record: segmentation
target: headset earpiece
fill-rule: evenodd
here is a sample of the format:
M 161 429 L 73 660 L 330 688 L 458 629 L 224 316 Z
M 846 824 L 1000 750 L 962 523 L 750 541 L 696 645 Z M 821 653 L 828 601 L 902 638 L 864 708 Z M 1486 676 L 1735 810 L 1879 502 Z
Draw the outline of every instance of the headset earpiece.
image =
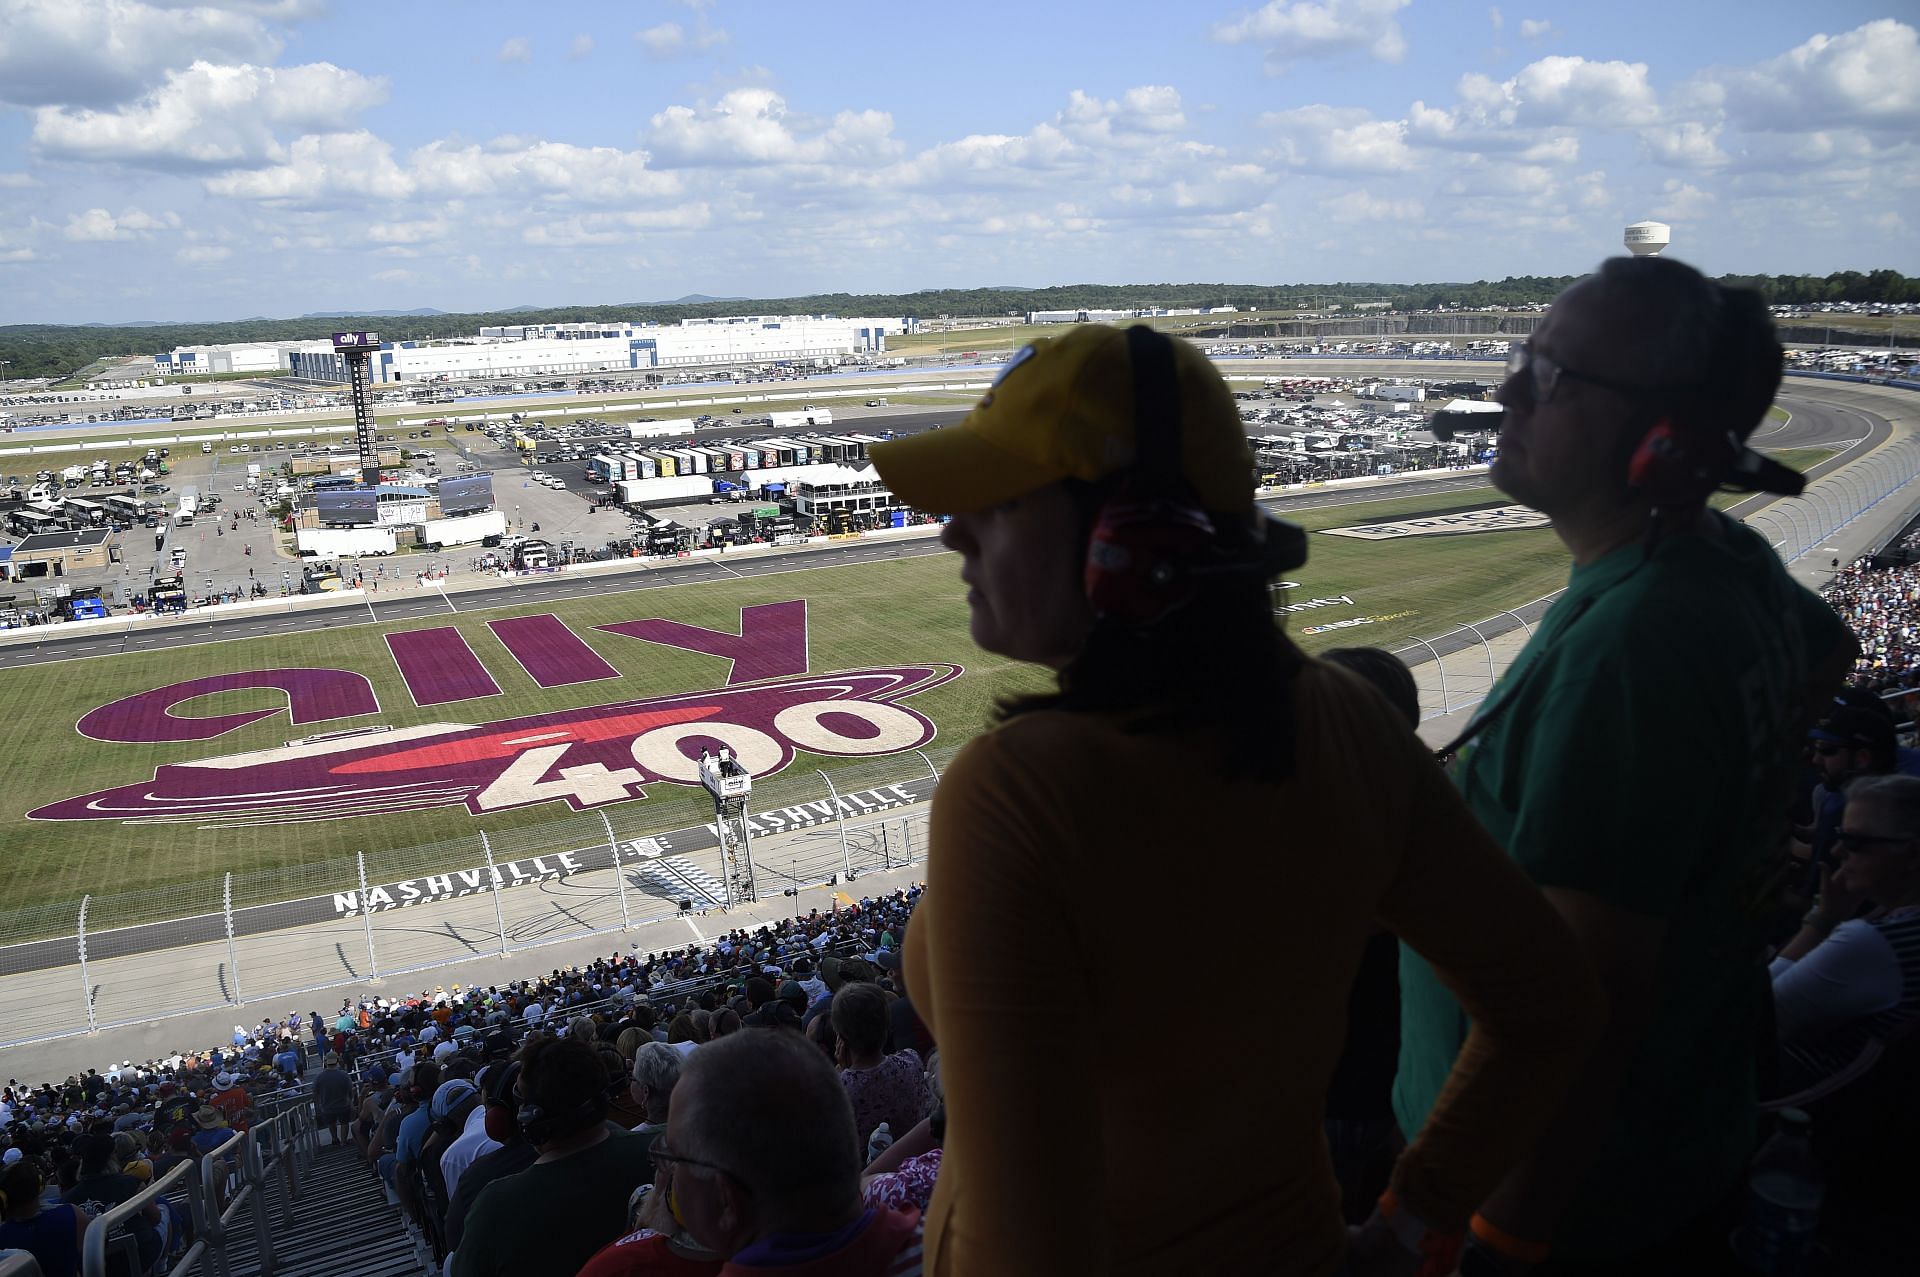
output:
M 1133 381 L 1135 416 L 1135 453 L 1129 473 L 1099 511 L 1089 540 L 1084 581 L 1087 598 L 1100 617 L 1138 626 L 1153 623 L 1193 597 L 1192 567 L 1214 541 L 1213 521 L 1189 492 L 1182 469 L 1180 400 L 1171 339 L 1143 324 L 1126 330 Z
M 1685 453 L 1670 419 L 1661 418 L 1649 428 L 1635 449 L 1628 466 L 1628 481 L 1631 486 L 1642 491 L 1657 491 L 1671 487 L 1678 470 L 1685 463 Z

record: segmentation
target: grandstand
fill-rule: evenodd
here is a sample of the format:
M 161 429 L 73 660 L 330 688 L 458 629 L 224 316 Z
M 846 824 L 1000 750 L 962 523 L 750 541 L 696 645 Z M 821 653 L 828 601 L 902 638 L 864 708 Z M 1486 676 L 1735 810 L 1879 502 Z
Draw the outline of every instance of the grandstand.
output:
M 8 1166 L 32 1158 L 60 1185 L 71 1187 L 81 1172 L 78 1154 L 95 1131 L 125 1138 L 112 1167 L 146 1185 L 96 1216 L 82 1234 L 83 1272 L 98 1275 L 122 1251 L 132 1256 L 151 1238 L 142 1216 L 156 1203 L 177 1223 L 160 1259 L 141 1252 L 142 1263 L 252 1275 L 378 1277 L 438 1272 L 448 1257 L 445 1186 L 428 1183 L 389 1185 L 375 1168 L 396 1137 L 384 1124 L 356 1119 L 349 1144 L 330 1139 L 315 1115 L 329 1067 L 351 1078 L 353 1112 L 372 1115 L 374 1102 L 407 1085 L 415 1068 L 454 1080 L 503 1063 L 531 1038 L 560 1035 L 598 1043 L 606 1054 L 610 1083 L 622 1094 L 641 1043 L 662 1042 L 683 1051 L 747 1025 L 818 1016 L 830 986 L 866 981 L 894 994 L 897 950 L 920 891 L 917 887 L 718 936 L 709 944 L 643 955 L 619 953 L 537 979 L 498 985 L 425 989 L 413 996 L 345 1001 L 332 1017 L 317 1011 L 235 1028 L 232 1039 L 166 1057 L 6 1088 L 0 1119 Z M 630 1231 L 622 1215 L 586 1248 L 590 1252 Z M 612 1113 L 631 1119 L 632 1104 L 615 1097 Z

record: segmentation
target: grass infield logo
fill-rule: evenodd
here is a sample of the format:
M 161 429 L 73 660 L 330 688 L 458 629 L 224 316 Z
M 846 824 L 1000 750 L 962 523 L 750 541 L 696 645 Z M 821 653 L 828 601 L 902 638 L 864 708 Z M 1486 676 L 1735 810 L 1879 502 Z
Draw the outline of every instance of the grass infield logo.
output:
M 1358 627 L 1401 619 L 1415 614 L 1412 609 L 1392 613 L 1352 618 L 1320 625 L 1305 627 L 1299 632 L 1303 635 L 1311 635 Z
M 1545 514 L 1524 505 L 1508 505 L 1484 509 L 1460 511 L 1401 521 L 1320 530 L 1322 534 L 1374 541 L 1412 537 L 1457 535 L 1469 533 L 1544 528 L 1551 523 Z

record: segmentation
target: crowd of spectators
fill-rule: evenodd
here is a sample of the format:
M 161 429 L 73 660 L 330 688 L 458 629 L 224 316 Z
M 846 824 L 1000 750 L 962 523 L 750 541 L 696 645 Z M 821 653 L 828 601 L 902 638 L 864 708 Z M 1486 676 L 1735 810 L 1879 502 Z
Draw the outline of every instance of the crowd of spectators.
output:
M 1850 679 L 1855 685 L 1877 690 L 1893 690 L 1912 686 L 1920 676 L 1920 565 L 1876 565 L 1877 559 L 1868 557 L 1838 568 L 1821 595 L 1853 632 L 1860 648 Z M 1905 541 L 1920 541 L 1920 533 L 1912 533 Z M 1920 548 L 1901 543 L 1902 550 Z
M 314 1009 L 235 1028 L 228 1042 L 136 1064 L 130 1061 L 35 1085 L 10 1078 L 0 1096 L 0 1247 L 31 1251 L 49 1276 L 77 1272 L 80 1240 L 94 1215 L 128 1199 L 183 1160 L 195 1160 L 286 1104 L 311 1104 L 323 1146 L 354 1148 L 381 1177 L 424 1252 L 451 1265 L 470 1217 L 500 1224 L 507 1216 L 475 1204 L 491 1181 L 528 1169 L 547 1152 L 553 1128 L 578 1141 L 567 1119 L 593 1107 L 596 1129 L 620 1133 L 621 1141 L 570 1167 L 619 1188 L 583 1196 L 570 1175 L 549 1178 L 554 1210 L 579 1213 L 578 1230 L 521 1229 L 542 1258 L 529 1268 L 498 1267 L 513 1250 L 503 1236 L 467 1248 L 466 1271 L 552 1271 L 556 1234 L 585 1249 L 563 1271 L 573 1272 L 597 1249 L 631 1232 L 628 1197 L 655 1178 L 645 1148 L 664 1127 L 668 1103 L 691 1051 L 751 1028 L 780 1028 L 803 1043 L 893 1136 L 909 1137 L 933 1108 L 910 1008 L 892 977 L 919 888 L 657 954 L 619 953 L 537 979 L 484 987 L 440 986 L 411 997 L 348 1000 L 330 1017 Z M 133 1221 L 143 1272 L 174 1252 L 181 1232 L 172 1213 L 155 1209 Z M 833 990 L 866 984 L 849 1024 L 849 1046 L 828 1012 Z M 936 1148 L 905 1177 L 888 1181 L 888 1210 L 909 1200 L 902 1183 L 930 1188 Z M 854 1132 L 850 1097 L 846 1138 L 864 1151 L 872 1129 Z M 896 1026 L 910 1049 L 897 1057 L 884 1048 Z M 897 1140 L 904 1152 L 928 1152 L 921 1138 Z

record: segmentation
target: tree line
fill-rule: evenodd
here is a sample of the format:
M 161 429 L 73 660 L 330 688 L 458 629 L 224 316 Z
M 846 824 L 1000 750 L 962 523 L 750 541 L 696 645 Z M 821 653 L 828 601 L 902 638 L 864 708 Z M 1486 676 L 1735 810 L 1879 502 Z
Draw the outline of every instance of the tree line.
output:
M 0 327 L 0 378 L 64 377 L 100 358 L 145 355 L 181 346 L 270 341 L 324 340 L 332 331 L 371 327 L 390 340 L 417 340 L 470 335 L 483 325 L 634 321 L 674 324 L 682 319 L 746 313 L 781 313 L 972 318 L 1000 317 L 1040 310 L 1167 308 L 1234 306 L 1244 310 L 1323 309 L 1334 304 L 1386 301 L 1399 310 L 1453 307 L 1494 310 L 1549 301 L 1576 277 L 1517 276 L 1494 281 L 1424 284 L 1348 282 L 1273 285 L 1191 284 L 1066 285 L 1039 289 L 997 288 L 926 290 L 908 294 L 827 294 L 769 299 L 578 307 L 401 317 L 315 317 L 121 327 L 25 324 Z M 1889 269 L 1869 272 L 1842 271 L 1823 276 L 1723 276 L 1721 282 L 1759 289 L 1771 305 L 1831 302 L 1920 302 L 1920 282 Z

